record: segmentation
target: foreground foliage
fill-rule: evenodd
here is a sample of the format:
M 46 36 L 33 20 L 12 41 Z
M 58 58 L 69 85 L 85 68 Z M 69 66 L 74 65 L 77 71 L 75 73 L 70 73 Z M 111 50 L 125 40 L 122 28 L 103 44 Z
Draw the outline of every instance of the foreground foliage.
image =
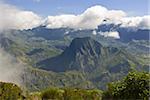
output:
M 0 82 L 0 100 L 13 100 L 24 99 L 25 97 L 24 98 L 23 93 L 21 89 L 16 85 L 12 83 L 6 83 Z
M 56 100 L 54 99 L 59 100 L 100 100 L 101 98 L 102 91 L 98 90 L 93 90 L 95 89 L 91 90 L 78 89 L 74 89 L 68 88 L 62 89 L 51 88 L 47 90 L 41 93 L 43 94 L 41 95 L 42 99 L 52 99 Z
M 122 99 L 137 99 L 148 100 L 148 99 L 150 95 L 149 89 L 150 89 L 149 85 L 150 79 L 150 75 L 149 73 L 141 72 L 129 72 L 129 73 L 122 81 L 114 82 L 108 84 L 108 90 L 104 92 L 103 97 L 103 99 L 110 99 L 110 98 L 115 100 Z

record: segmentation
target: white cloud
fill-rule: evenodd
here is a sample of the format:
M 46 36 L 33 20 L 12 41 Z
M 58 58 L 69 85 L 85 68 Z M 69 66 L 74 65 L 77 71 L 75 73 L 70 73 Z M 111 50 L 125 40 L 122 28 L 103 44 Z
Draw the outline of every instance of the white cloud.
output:
M 126 17 L 121 19 L 122 27 L 133 27 L 143 29 L 150 29 L 150 15 L 146 15 L 148 16 L 138 17 Z
M 131 27 L 142 28 L 146 28 L 150 29 L 150 16 L 136 17 L 126 17 L 127 14 L 124 12 L 120 10 L 110 10 L 104 7 L 99 5 L 91 7 L 86 10 L 82 13 L 78 15 L 74 15 L 66 14 L 54 16 L 49 16 L 43 20 L 40 16 L 31 11 L 29 11 L 21 10 L 11 5 L 10 5 L 0 2 L 0 30 L 15 29 L 31 29 L 38 26 L 42 25 L 46 25 L 49 28 L 62 28 L 66 27 L 78 29 L 93 29 L 97 28 L 98 25 L 103 24 L 105 19 L 108 19 L 107 23 L 114 23 L 116 24 L 121 23 L 122 25 L 122 27 Z M 39 1 L 41 0 L 37 0 L 35 1 Z
M 46 24 L 48 28 L 56 28 L 67 27 L 71 27 L 75 26 L 76 22 L 77 23 L 75 19 L 78 17 L 74 15 L 61 15 L 59 16 L 48 16 L 45 21 L 45 25 Z
M 79 15 L 65 15 L 52 16 L 48 16 L 45 21 L 48 28 L 55 28 L 66 27 L 80 29 L 93 29 L 97 28 L 98 25 L 103 24 L 105 19 L 109 19 L 107 21 L 107 23 L 122 24 L 122 27 L 132 27 L 146 29 L 150 29 L 150 16 L 136 17 L 127 17 L 127 14 L 124 12 L 120 10 L 109 10 L 106 8 L 102 6 L 94 6 L 89 8 L 81 14 Z
M 97 33 L 94 29 L 92 32 L 93 35 L 97 35 Z
M 0 3 L 0 30 L 15 29 L 30 29 L 34 27 L 39 26 L 41 23 L 41 18 L 37 15 L 34 13 L 30 11 L 24 11 L 17 8 L 11 5 L 5 4 L 4 3 Z
M 66 27 L 82 29 L 92 29 L 97 28 L 97 26 L 103 22 L 103 20 L 107 18 L 112 20 L 113 21 L 121 18 L 125 16 L 126 15 L 125 12 L 124 12 L 120 10 L 109 10 L 106 8 L 102 6 L 94 6 L 92 7 L 87 9 L 86 11 L 79 15 L 64 15 L 52 16 L 48 16 L 46 20 L 45 21 L 48 28 L 55 28 Z
M 112 31 L 108 32 L 97 32 L 100 34 L 104 36 L 105 37 L 112 37 L 118 39 L 120 38 L 119 33 L 116 31 Z

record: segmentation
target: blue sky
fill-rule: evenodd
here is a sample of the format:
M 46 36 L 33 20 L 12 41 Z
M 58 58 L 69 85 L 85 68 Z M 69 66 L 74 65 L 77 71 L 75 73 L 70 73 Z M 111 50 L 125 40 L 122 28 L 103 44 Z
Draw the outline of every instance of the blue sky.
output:
M 25 10 L 30 10 L 34 12 L 43 16 L 51 15 L 66 14 L 79 14 L 86 10 L 88 8 L 95 5 L 101 5 L 109 9 L 115 9 L 122 10 L 128 13 L 129 16 L 139 16 L 148 15 L 148 0 L 5 0 L 6 3 L 17 6 L 18 7 Z

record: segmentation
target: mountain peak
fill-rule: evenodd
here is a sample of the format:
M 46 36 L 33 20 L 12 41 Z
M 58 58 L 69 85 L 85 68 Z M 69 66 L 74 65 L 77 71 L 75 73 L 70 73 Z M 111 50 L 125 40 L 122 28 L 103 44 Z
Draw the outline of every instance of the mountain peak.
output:
M 95 54 L 99 54 L 100 52 L 100 48 L 103 46 L 101 44 L 90 37 L 86 37 L 82 38 L 77 38 L 73 39 L 70 45 L 64 52 L 64 54 L 67 54 L 68 56 L 68 53 L 73 56 L 74 56 L 78 53 L 79 54 L 80 53 L 82 55 L 86 54 L 94 56 Z
M 93 39 L 89 37 L 85 37 L 83 38 L 77 38 L 73 39 L 69 47 L 66 48 L 63 53 L 55 57 L 47 59 L 43 61 L 38 63 L 39 66 L 43 69 L 50 70 L 58 72 L 61 72 L 69 70 L 78 70 L 88 72 L 90 72 L 96 68 L 101 66 L 101 63 L 108 58 L 112 58 L 110 57 L 118 52 L 118 49 L 116 48 L 110 47 L 106 47 L 100 44 L 100 43 Z
M 90 37 L 84 37 L 82 38 L 77 38 L 73 39 L 71 45 L 76 44 L 80 45 L 84 45 L 85 43 L 98 42 L 94 40 Z

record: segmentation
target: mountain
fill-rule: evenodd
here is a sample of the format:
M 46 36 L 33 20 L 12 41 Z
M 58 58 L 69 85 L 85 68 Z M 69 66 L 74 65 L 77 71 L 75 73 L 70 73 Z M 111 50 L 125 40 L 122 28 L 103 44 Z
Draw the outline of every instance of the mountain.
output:
M 65 32 L 71 29 L 65 28 L 60 28 L 56 29 L 58 28 L 54 29 L 49 29 L 44 26 L 40 26 L 35 28 L 34 28 L 31 30 L 26 30 L 26 32 L 31 33 L 33 33 L 32 37 L 42 37 L 48 40 L 57 40 L 61 39 L 65 36 Z
M 124 76 L 132 69 L 148 71 L 148 65 L 144 62 L 143 58 L 140 59 L 141 56 L 137 56 L 133 54 L 128 51 L 129 49 L 117 47 L 103 45 L 103 44 L 97 41 L 90 37 L 84 37 L 80 38 L 77 38 L 73 39 L 69 46 L 59 55 L 41 61 L 36 64 L 40 69 L 45 69 L 43 70 L 51 71 L 57 73 L 64 73 L 71 72 L 71 73 L 75 71 L 76 75 L 73 76 L 77 78 L 80 73 L 84 79 L 85 80 L 91 84 L 88 88 L 92 88 L 93 86 L 97 88 L 104 89 L 106 89 L 106 84 L 109 82 L 114 81 L 120 79 Z M 75 87 L 76 87 L 80 86 L 76 84 Z
M 11 46 L 14 42 L 13 41 L 6 37 L 1 34 L 0 35 L 0 47 L 1 47 L 6 49 L 10 47 L 10 44 Z
M 97 29 L 86 29 L 78 30 L 80 29 L 63 28 L 59 28 L 49 29 L 45 26 L 40 26 L 32 29 L 26 30 L 24 30 L 24 33 L 28 33 L 29 34 L 30 32 L 30 35 L 28 36 L 32 37 L 41 38 L 41 37 L 47 40 L 61 40 L 67 37 L 71 38 L 84 37 L 92 37 L 97 38 L 95 37 L 100 36 L 102 35 L 98 33 L 100 32 L 104 33 L 106 32 L 110 32 L 114 31 L 119 33 L 120 39 L 118 39 L 119 41 L 124 42 L 129 42 L 133 40 L 149 40 L 149 34 L 150 30 L 148 29 L 143 29 L 131 27 L 122 27 L 122 25 L 120 24 L 112 24 L 105 23 L 100 25 L 99 25 Z M 97 34 L 93 34 L 93 31 L 97 32 L 95 33 Z
M 7 47 L 8 52 L 16 57 L 24 63 L 29 67 L 23 76 L 23 82 L 28 89 L 32 91 L 35 90 L 39 90 L 47 87 L 48 86 L 67 87 L 71 87 L 84 88 L 88 89 L 91 88 L 95 88 L 106 89 L 106 83 L 117 80 L 121 78 L 126 75 L 129 70 L 133 67 L 139 70 L 144 70 L 149 71 L 149 60 L 147 51 L 149 48 L 149 41 L 142 40 L 131 41 L 127 43 L 112 38 L 104 37 L 98 34 L 94 35 L 92 33 L 93 30 L 76 30 L 64 28 L 65 29 L 48 29 L 45 27 L 39 27 L 34 29 L 28 30 L 13 30 L 9 32 L 6 32 L 6 36 L 0 37 L 1 39 L 0 43 Z M 51 38 L 52 35 L 57 38 Z
M 111 71 L 112 72 L 119 71 L 122 69 L 128 69 L 126 70 L 122 70 L 125 71 L 129 70 L 130 62 L 132 62 L 137 65 L 138 65 L 138 63 L 133 56 L 132 56 L 125 51 L 117 48 L 115 47 L 106 47 L 101 44 L 93 39 L 89 37 L 85 37 L 83 38 L 77 38 L 73 39 L 69 47 L 66 48 L 63 53 L 55 57 L 49 58 L 38 63 L 36 64 L 42 68 L 42 69 L 49 70 L 56 72 L 62 72 L 71 70 L 75 70 L 85 72 L 90 72 L 90 73 L 97 69 L 106 69 Z
M 118 31 L 120 36 L 120 40 L 124 42 L 128 42 L 134 40 L 149 40 L 149 34 L 150 30 L 146 29 L 138 29 L 136 30 L 124 28 L 120 28 Z
M 133 40 L 149 40 L 149 34 L 150 30 L 148 29 L 141 29 L 130 27 L 122 27 L 121 24 L 102 24 L 98 26 L 97 32 L 106 32 L 117 31 L 119 33 L 120 39 L 119 40 L 123 42 L 129 42 Z

